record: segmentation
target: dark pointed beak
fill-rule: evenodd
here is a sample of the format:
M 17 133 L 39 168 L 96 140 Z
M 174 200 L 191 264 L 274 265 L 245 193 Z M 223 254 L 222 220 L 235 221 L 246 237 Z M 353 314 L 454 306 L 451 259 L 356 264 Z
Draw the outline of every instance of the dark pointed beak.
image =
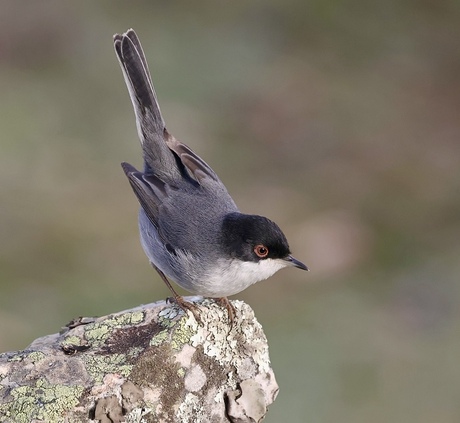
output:
M 288 262 L 293 266 L 303 270 L 309 271 L 309 268 L 304 264 L 290 255 L 289 255 L 284 259 Z

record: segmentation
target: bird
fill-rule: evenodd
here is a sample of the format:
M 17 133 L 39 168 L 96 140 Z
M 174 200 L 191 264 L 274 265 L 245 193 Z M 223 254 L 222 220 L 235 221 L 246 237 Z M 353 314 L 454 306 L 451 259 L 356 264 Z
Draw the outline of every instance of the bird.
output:
M 307 266 L 292 256 L 286 236 L 275 222 L 263 216 L 242 213 L 213 169 L 190 148 L 168 132 L 160 108 L 145 55 L 138 37 L 132 28 L 124 33 L 113 35 L 114 47 L 124 78 L 134 110 L 137 130 L 142 149 L 144 163 L 142 171 L 123 161 L 121 165 L 140 204 L 138 223 L 142 247 L 152 266 L 173 294 L 172 300 L 185 311 L 190 310 L 199 320 L 199 307 L 177 293 L 170 281 L 192 294 L 215 299 L 219 304 L 227 309 L 229 321 L 233 321 L 235 310 L 227 297 L 237 294 L 255 283 L 268 278 L 282 268 L 291 267 L 308 270 Z

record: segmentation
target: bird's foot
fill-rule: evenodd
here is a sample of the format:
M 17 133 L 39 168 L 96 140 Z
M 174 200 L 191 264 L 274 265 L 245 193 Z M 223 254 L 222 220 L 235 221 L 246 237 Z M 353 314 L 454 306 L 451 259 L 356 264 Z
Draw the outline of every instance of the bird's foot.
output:
M 167 298 L 167 302 L 173 302 L 177 304 L 184 312 L 190 311 L 198 323 L 201 323 L 200 310 L 199 306 L 198 306 L 191 302 L 187 301 L 181 296 L 177 295 L 177 296 Z
M 234 307 L 228 299 L 227 297 L 222 297 L 218 298 L 215 298 L 215 300 L 218 304 L 226 309 L 228 314 L 228 319 L 230 327 L 231 329 L 233 326 L 234 320 L 236 313 L 236 311 Z

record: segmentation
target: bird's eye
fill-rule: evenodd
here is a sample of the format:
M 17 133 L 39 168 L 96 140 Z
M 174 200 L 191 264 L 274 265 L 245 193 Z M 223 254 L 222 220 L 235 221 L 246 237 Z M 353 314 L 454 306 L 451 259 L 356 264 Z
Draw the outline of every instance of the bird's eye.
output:
M 268 256 L 269 251 L 267 247 L 261 244 L 254 246 L 254 251 L 256 255 L 260 258 L 264 258 Z

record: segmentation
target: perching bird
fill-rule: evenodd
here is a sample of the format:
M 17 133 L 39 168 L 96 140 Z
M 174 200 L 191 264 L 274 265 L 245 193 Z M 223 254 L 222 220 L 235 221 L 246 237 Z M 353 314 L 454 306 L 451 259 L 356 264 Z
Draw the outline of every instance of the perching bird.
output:
M 308 271 L 307 266 L 292 257 L 286 237 L 276 223 L 265 217 L 241 213 L 215 172 L 196 154 L 187 146 L 174 138 L 167 130 L 160 109 L 144 53 L 136 33 L 131 29 L 122 35 L 115 34 L 114 45 L 135 112 L 137 128 L 143 151 L 144 168 L 141 172 L 128 163 L 121 164 L 141 205 L 139 213 L 139 227 L 142 246 L 152 265 L 172 292 L 175 300 L 183 309 L 190 309 L 196 316 L 197 307 L 178 295 L 168 280 L 169 278 L 190 293 L 218 299 L 228 310 L 230 321 L 235 311 L 226 297 L 240 292 L 256 282 L 266 279 L 284 267 L 296 267 Z

